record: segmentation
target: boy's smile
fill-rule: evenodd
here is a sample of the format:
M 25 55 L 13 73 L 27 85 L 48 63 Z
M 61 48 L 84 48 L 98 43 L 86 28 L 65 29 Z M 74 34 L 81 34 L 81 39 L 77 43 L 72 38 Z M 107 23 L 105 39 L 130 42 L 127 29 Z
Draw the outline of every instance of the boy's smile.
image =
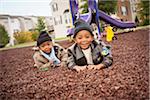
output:
M 87 49 L 90 45 L 93 40 L 93 37 L 89 31 L 85 30 L 82 30 L 78 32 L 75 38 L 75 42 L 83 49 Z

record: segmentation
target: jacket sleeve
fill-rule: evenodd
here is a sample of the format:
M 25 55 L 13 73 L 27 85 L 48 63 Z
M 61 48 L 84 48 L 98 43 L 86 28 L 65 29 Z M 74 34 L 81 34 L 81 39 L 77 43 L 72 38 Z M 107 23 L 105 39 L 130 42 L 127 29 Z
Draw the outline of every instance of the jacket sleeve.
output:
M 106 49 L 108 53 L 109 54 L 104 55 L 102 54 L 104 58 L 103 59 L 102 64 L 104 64 L 106 68 L 107 67 L 108 67 L 112 65 L 113 61 L 112 53 L 111 50 L 111 46 L 106 45 L 103 41 L 101 44 L 102 48 L 106 48 Z M 102 50 L 102 52 L 103 52 L 103 51 Z
M 67 52 L 64 48 L 60 48 L 60 50 L 59 50 L 61 54 L 60 58 L 61 62 L 61 65 L 62 63 L 65 67 L 66 66 L 67 58 Z
M 40 57 L 42 56 L 38 53 L 40 52 L 35 52 L 35 55 L 34 53 L 33 57 L 35 64 L 33 65 L 40 69 L 42 68 L 51 67 L 52 66 L 51 62 L 45 62 L 43 57 Z
M 74 66 L 76 65 L 75 62 L 73 55 L 73 54 L 70 49 L 67 50 L 68 58 L 67 56 L 68 60 L 67 58 L 67 64 L 68 68 L 73 69 Z

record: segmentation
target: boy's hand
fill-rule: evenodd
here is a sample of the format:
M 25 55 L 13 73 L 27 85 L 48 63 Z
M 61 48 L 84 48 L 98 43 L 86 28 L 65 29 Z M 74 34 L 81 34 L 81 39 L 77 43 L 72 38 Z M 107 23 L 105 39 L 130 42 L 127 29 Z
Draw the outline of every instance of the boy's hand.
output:
M 103 64 L 99 64 L 97 65 L 88 65 L 87 68 L 91 70 L 92 69 L 99 69 L 104 68 L 104 65 Z
M 72 69 L 74 69 L 78 72 L 79 72 L 86 69 L 88 67 L 86 66 L 74 66 L 74 68 Z
M 104 68 L 104 65 L 102 64 L 97 64 L 99 65 L 95 65 L 94 69 L 100 69 Z
M 64 61 L 63 63 L 62 61 L 60 64 L 61 67 L 64 67 L 65 65 Z
M 53 64 L 53 60 L 49 60 L 50 64 Z
M 62 63 L 58 63 L 60 64 L 55 65 L 55 67 L 63 67 L 65 65 Z
M 88 65 L 87 68 L 91 70 L 91 69 L 95 69 L 93 68 L 97 65 Z
M 54 67 L 53 60 L 49 60 L 50 66 L 50 67 Z

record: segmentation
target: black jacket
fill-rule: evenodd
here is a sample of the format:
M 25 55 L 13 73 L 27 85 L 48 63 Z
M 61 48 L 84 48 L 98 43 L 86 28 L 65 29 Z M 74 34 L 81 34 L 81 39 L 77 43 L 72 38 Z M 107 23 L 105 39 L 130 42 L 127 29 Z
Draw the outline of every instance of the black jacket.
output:
M 91 54 L 93 61 L 94 65 L 100 64 L 101 63 L 105 65 L 105 67 L 111 66 L 113 61 L 112 55 L 111 52 L 110 47 L 106 45 L 102 42 L 99 42 L 99 43 L 95 41 L 93 41 L 90 46 L 92 51 L 91 50 L 92 54 L 92 56 Z M 67 66 L 72 69 L 73 67 L 77 65 L 80 66 L 88 65 L 87 62 L 87 61 L 84 54 L 83 53 L 80 47 L 75 43 L 76 44 L 74 44 L 70 47 L 68 49 L 68 55 Z M 104 51 L 103 48 L 105 48 L 108 52 L 104 55 L 102 52 Z

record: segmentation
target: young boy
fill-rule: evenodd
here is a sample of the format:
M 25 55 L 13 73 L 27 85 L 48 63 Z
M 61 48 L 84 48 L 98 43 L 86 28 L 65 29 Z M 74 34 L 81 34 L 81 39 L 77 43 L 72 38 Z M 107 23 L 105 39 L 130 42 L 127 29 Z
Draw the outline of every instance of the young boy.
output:
M 94 36 L 92 32 L 91 28 L 87 23 L 82 20 L 77 20 L 75 23 L 75 27 L 74 34 L 73 39 L 74 37 L 75 42 L 72 46 L 68 48 L 68 55 L 67 66 L 71 69 L 73 69 L 79 72 L 79 71 L 83 70 L 87 68 L 88 69 L 98 69 L 105 68 L 112 65 L 113 59 L 111 54 L 110 47 L 105 45 L 103 42 L 99 42 L 99 43 L 94 40 Z
M 47 70 L 51 67 L 53 67 L 64 66 L 67 59 L 67 55 L 64 49 L 64 47 L 63 49 L 60 45 L 56 44 L 53 44 L 52 41 L 51 37 L 50 37 L 46 31 L 42 31 L 39 35 L 38 40 L 37 38 L 37 43 L 38 51 L 37 49 L 33 56 L 34 62 L 35 62 L 34 66 L 35 66 L 41 70 Z

